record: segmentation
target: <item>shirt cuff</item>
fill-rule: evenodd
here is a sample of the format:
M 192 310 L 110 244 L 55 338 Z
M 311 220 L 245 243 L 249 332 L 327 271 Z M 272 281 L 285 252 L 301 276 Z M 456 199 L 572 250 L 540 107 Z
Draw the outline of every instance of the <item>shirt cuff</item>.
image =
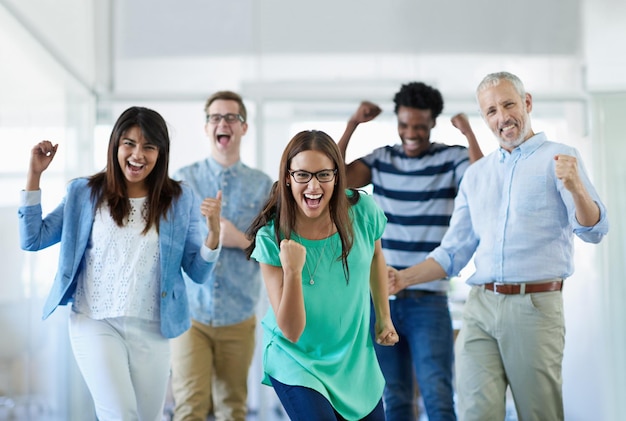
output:
M 222 247 L 221 243 L 219 243 L 217 248 L 215 249 L 211 249 L 208 247 L 203 243 L 200 250 L 201 256 L 205 261 L 210 262 L 215 262 L 219 256 Z
M 37 205 L 41 203 L 41 190 L 35 190 L 31 191 L 21 190 L 20 193 L 20 202 L 21 206 L 30 206 Z

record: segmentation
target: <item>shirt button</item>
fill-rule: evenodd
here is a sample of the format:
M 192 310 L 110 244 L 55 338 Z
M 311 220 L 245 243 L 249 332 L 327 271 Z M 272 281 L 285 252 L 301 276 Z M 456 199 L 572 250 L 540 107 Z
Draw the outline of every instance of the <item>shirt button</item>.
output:
M 161 295 L 163 297 L 161 298 L 166 298 L 167 294 L 166 290 L 165 292 L 164 290 Z

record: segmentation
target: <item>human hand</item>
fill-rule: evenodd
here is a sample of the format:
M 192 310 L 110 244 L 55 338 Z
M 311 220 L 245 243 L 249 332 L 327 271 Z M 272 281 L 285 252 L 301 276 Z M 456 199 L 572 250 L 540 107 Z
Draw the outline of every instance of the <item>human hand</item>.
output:
M 379 115 L 383 110 L 377 105 L 371 102 L 367 101 L 362 101 L 356 111 L 350 119 L 351 122 L 358 124 L 370 121 Z
M 280 244 L 280 251 L 279 256 L 284 274 L 295 273 L 301 273 L 306 260 L 306 248 L 296 241 L 288 239 L 283 239 Z
M 554 155 L 555 165 L 555 174 L 558 179 L 562 181 L 564 186 L 569 192 L 574 192 L 584 187 L 579 177 L 577 161 L 576 157 L 562 154 Z
M 399 339 L 398 335 L 392 322 L 390 318 L 388 318 L 380 323 L 377 319 L 375 326 L 376 338 L 376 342 L 380 345 L 387 346 L 391 346 L 397 343 Z
M 451 118 L 451 122 L 453 126 L 459 130 L 464 135 L 472 131 L 467 115 L 464 113 L 458 113 Z
M 49 140 L 43 140 L 35 145 L 31 150 L 31 155 L 29 171 L 33 173 L 38 175 L 45 171 L 54 158 L 58 147 L 58 144 L 53 145 Z
M 210 235 L 216 235 L 220 236 L 221 229 L 220 224 L 221 209 L 222 197 L 222 192 L 221 190 L 217 192 L 217 194 L 215 198 L 206 197 L 202 202 L 200 208 L 201 213 L 206 217 L 207 225 L 208 226 Z
M 243 233 L 229 220 L 227 218 L 221 217 L 220 221 L 221 237 L 221 242 L 224 247 L 241 248 L 243 249 L 249 245 L 249 240 L 245 239 L 245 234 Z
M 406 281 L 402 273 L 402 272 L 391 266 L 387 266 L 388 278 L 388 294 L 393 295 L 407 286 Z

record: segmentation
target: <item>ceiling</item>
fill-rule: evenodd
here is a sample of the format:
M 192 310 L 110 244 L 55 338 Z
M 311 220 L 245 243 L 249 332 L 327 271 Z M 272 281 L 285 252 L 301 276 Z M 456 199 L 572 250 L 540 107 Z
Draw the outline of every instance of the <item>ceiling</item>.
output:
M 524 1 L 464 0 L 318 0 L 314 1 L 252 0 L 217 1 L 207 0 L 143 0 L 121 1 L 113 1 L 114 31 L 116 42 L 115 53 L 122 58 L 134 58 L 150 56 L 189 56 L 330 53 L 370 53 L 537 54 L 571 55 L 580 53 L 581 35 L 581 13 L 580 0 L 528 0 Z

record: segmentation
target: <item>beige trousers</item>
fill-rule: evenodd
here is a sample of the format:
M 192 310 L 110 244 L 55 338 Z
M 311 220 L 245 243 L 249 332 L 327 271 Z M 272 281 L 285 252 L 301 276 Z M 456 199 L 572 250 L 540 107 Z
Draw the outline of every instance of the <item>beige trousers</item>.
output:
M 455 364 L 456 370 L 456 385 L 458 400 L 458 417 L 460 421 L 500 421 L 505 419 L 505 392 L 509 385 L 514 399 L 519 421 L 559 421 L 564 419 L 562 396 L 562 378 L 561 371 L 563 356 L 565 331 L 562 295 L 561 291 L 511 295 L 499 295 L 479 287 L 472 287 L 463 312 L 463 323 L 456 344 Z
M 254 317 L 234 325 L 216 327 L 208 326 L 193 320 L 191 328 L 187 332 L 171 341 L 172 363 L 172 391 L 175 404 L 174 421 L 205 421 L 210 413 L 214 413 L 216 421 L 244 421 L 246 416 L 247 388 L 247 378 L 254 350 L 256 318 Z

